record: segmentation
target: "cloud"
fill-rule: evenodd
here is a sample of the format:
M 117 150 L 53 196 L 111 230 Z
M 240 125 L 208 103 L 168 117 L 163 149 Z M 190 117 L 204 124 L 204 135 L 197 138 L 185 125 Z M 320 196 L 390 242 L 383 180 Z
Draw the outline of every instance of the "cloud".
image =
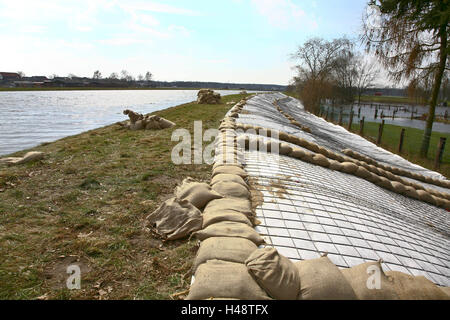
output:
M 198 12 L 188 9 L 172 6 L 165 4 L 155 2 L 139 1 L 122 1 L 125 3 L 120 3 L 119 6 L 127 10 L 141 11 L 145 11 L 161 13 L 176 14 L 181 15 L 193 16 L 197 16 L 201 15 Z
M 311 29 L 317 29 L 317 23 L 313 17 L 309 15 L 299 6 L 291 0 L 251 0 L 252 5 L 254 6 L 259 14 L 267 18 L 269 23 L 273 26 L 284 29 L 307 27 Z

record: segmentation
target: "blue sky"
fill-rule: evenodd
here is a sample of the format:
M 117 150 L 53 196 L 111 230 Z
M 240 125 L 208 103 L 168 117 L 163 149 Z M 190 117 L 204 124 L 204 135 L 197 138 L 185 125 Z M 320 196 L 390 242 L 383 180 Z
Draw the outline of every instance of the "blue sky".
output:
M 27 75 L 49 75 L 54 73 L 63 76 L 71 73 L 81 76 L 91 76 L 97 68 L 105 76 L 125 69 L 135 76 L 151 70 L 155 79 L 164 81 L 181 80 L 287 84 L 294 74 L 292 67 L 295 63 L 288 56 L 309 37 L 319 36 L 329 39 L 346 35 L 350 37 L 357 35 L 367 0 L 310 0 L 306 1 L 292 0 L 194 0 L 190 1 L 172 0 L 149 1 L 135 0 L 0 0 L 0 40 L 3 47 L 0 51 L 0 71 L 23 71 Z

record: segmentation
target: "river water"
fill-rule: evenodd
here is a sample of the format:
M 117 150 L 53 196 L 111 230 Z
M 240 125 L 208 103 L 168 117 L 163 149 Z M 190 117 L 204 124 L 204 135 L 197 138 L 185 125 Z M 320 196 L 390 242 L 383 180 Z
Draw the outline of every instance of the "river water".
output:
M 356 105 L 351 106 L 347 105 L 342 106 L 342 118 L 344 125 L 347 123 L 350 116 L 350 112 L 352 109 L 354 113 L 353 120 L 353 124 L 359 124 L 359 122 L 364 116 L 366 122 L 374 122 L 381 123 L 384 119 L 386 124 L 391 124 L 404 127 L 409 127 L 424 130 L 426 121 L 411 118 L 412 113 L 414 118 L 426 113 L 427 113 L 429 108 L 426 106 L 419 106 L 397 105 L 393 106 L 388 104 L 377 104 L 378 108 L 377 113 L 375 105 L 365 104 L 360 106 Z M 322 106 L 321 110 L 324 114 L 328 110 L 329 119 L 338 122 L 340 110 L 339 106 L 334 107 L 330 106 Z M 442 122 L 434 122 L 433 127 L 434 132 L 450 133 L 450 125 Z M 446 111 L 450 119 L 450 107 L 444 107 L 438 106 L 436 109 L 435 115 L 443 117 Z M 394 118 L 391 117 L 395 111 Z M 377 118 L 375 118 L 375 111 L 377 114 Z M 380 118 L 383 113 L 384 117 Z
M 128 108 L 144 114 L 196 100 L 197 90 L 96 90 L 94 91 L 33 91 L 11 92 L 0 92 L 0 156 L 36 146 L 44 142 L 48 142 L 127 119 L 123 114 L 123 110 Z M 226 95 L 239 93 L 239 91 L 223 90 L 215 90 L 222 95 Z

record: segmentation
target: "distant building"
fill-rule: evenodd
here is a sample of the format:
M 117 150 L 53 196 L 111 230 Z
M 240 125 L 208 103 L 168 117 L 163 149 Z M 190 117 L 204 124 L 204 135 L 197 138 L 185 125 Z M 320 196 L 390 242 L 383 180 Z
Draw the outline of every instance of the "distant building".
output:
M 6 72 L 0 72 L 0 80 L 5 81 L 16 81 L 21 79 L 21 77 L 18 73 Z

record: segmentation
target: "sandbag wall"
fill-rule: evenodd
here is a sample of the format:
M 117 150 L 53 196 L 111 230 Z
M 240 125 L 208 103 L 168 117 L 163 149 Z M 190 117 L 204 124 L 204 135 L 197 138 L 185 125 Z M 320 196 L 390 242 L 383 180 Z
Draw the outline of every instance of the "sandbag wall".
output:
M 329 260 L 326 254 L 320 258 L 294 263 L 270 247 L 261 248 L 265 240 L 252 228 L 259 223 L 255 218 L 252 208 L 251 196 L 247 173 L 244 169 L 245 163 L 244 155 L 237 146 L 250 147 L 250 137 L 241 134 L 236 140 L 236 129 L 254 129 L 253 126 L 237 124 L 235 120 L 245 103 L 241 101 L 229 113 L 220 125 L 221 135 L 217 142 L 215 163 L 213 167 L 211 186 L 211 190 L 219 194 L 224 198 L 211 200 L 204 209 L 202 229 L 194 234 L 201 242 L 193 267 L 194 280 L 187 299 L 252 299 L 256 300 L 273 299 L 312 299 L 317 300 L 336 299 L 449 299 L 446 293 L 424 277 L 414 277 L 398 272 L 382 272 L 381 262 L 368 262 L 352 268 L 340 269 Z M 271 146 L 276 143 L 281 154 L 292 155 L 307 154 L 301 149 L 296 150 L 289 145 L 273 139 L 262 144 L 265 151 L 271 151 Z M 369 289 L 366 284 L 370 275 L 367 270 L 373 266 L 381 270 L 380 279 L 381 289 Z M 311 163 L 326 165 L 328 158 L 317 152 L 307 156 Z M 288 141 L 289 135 L 280 132 L 280 140 Z M 265 129 L 270 135 L 270 129 Z
M 450 193 L 444 193 L 434 189 L 427 188 L 417 183 L 408 181 L 394 174 L 389 171 L 365 162 L 341 155 L 311 142 L 296 136 L 262 127 L 239 123 L 236 129 L 242 129 L 246 132 L 252 135 L 240 135 L 238 143 L 244 145 L 246 149 L 257 146 L 258 150 L 270 152 L 275 144 L 281 154 L 334 170 L 357 176 L 388 190 L 395 192 L 414 199 L 423 201 L 445 209 L 450 210 Z M 272 141 L 261 138 L 255 139 L 254 135 L 262 135 L 265 137 L 271 137 L 272 133 L 276 134 L 279 140 L 288 142 L 303 148 L 292 148 L 289 144 L 272 139 Z M 311 150 L 313 152 L 308 152 L 303 149 Z M 443 184 L 447 184 L 444 180 Z

